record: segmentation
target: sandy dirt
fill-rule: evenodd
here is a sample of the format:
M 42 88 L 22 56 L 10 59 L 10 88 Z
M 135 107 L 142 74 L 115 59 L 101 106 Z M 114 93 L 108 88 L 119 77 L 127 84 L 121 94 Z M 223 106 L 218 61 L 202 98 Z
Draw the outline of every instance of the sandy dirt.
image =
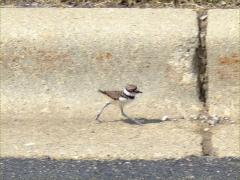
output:
M 121 120 L 110 121 L 99 124 L 94 121 L 82 121 L 78 119 L 65 119 L 63 118 L 53 119 L 47 118 L 25 119 L 1 119 L 1 157 L 49 157 L 59 159 L 146 159 L 179 158 L 191 155 L 201 155 L 201 144 L 202 138 L 199 132 L 197 124 L 188 120 L 165 121 L 163 122 L 155 120 L 149 121 L 145 120 L 145 124 L 140 126 Z

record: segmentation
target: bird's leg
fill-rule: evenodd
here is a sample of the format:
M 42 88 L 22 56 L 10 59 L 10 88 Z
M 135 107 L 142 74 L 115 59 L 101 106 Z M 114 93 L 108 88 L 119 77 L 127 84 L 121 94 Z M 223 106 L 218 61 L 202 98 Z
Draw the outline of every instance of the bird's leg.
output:
M 99 119 L 100 116 L 103 112 L 105 108 L 111 104 L 111 102 L 109 102 L 105 104 L 101 110 L 97 115 L 95 120 L 96 120 L 100 122 Z
M 123 105 L 121 104 L 120 103 L 121 114 L 126 118 L 130 120 L 136 124 L 141 125 L 143 124 L 134 119 L 129 117 L 128 115 L 124 113 L 123 109 Z

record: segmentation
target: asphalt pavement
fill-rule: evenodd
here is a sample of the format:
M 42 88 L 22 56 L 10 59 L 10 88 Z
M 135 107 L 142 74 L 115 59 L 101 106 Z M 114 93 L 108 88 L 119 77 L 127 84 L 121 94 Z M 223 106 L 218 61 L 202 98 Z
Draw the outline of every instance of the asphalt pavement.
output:
M 202 157 L 197 157 L 193 156 L 182 159 L 175 160 L 171 159 L 151 161 L 143 160 L 114 160 L 110 161 L 98 160 L 54 160 L 50 158 L 38 159 L 0 158 L 0 164 L 1 172 L 0 176 L 2 180 L 49 180 L 47 179 L 56 180 L 92 180 L 97 179 L 95 180 L 132 179 L 137 180 L 144 179 L 148 180 L 155 179 L 200 179 L 223 180 L 240 180 L 240 158 L 228 158 Z

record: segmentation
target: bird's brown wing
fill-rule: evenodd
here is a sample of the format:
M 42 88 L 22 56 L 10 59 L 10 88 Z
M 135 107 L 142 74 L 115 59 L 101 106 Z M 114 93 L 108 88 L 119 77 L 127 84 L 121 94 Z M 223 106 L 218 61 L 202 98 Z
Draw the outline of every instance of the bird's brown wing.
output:
M 100 93 L 101 91 L 101 93 L 106 95 L 111 98 L 115 100 L 118 100 L 121 95 L 122 95 L 122 91 L 107 91 L 99 90 Z

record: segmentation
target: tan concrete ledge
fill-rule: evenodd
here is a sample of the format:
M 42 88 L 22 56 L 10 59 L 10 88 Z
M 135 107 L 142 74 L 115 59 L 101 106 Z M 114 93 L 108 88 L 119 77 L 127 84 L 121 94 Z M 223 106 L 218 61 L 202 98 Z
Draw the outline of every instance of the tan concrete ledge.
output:
M 207 33 L 207 49 L 209 86 L 208 95 L 208 100 L 209 111 L 211 115 L 216 114 L 220 116 L 229 116 L 234 120 L 240 122 L 240 67 L 240 17 L 239 8 L 234 10 L 209 10 L 208 26 Z
M 136 83 L 144 93 L 137 101 L 130 106 L 127 112 L 133 116 L 141 116 L 147 118 L 160 118 L 164 115 L 183 115 L 196 114 L 202 108 L 198 100 L 197 89 L 197 74 L 193 59 L 198 40 L 197 36 L 198 32 L 196 14 L 193 10 L 173 9 L 18 9 L 12 8 L 10 9 L 1 9 L 1 19 L 2 75 L 2 113 L 18 118 L 33 118 L 40 116 L 48 115 L 72 118 L 79 118 L 79 121 L 88 121 L 93 119 L 98 111 L 108 100 L 97 92 L 98 89 L 120 89 L 128 83 Z M 103 117 L 105 119 L 119 118 L 119 111 L 110 107 Z
M 212 144 L 214 154 L 221 157 L 231 156 L 234 157 L 240 157 L 240 128 L 239 124 L 233 124 L 229 125 L 222 125 L 218 127 L 217 127 L 213 130 L 212 139 Z
M 157 123 L 153 121 L 150 123 L 143 126 L 132 125 L 121 121 L 110 121 L 99 124 L 94 123 L 80 123 L 82 119 L 49 119 L 47 118 L 43 119 L 35 118 L 34 120 L 30 119 L 6 119 L 1 121 L 1 157 L 35 157 L 40 158 L 46 156 L 59 159 L 147 159 L 178 158 L 193 155 L 201 155 L 201 136 L 195 132 L 198 127 L 194 124 L 190 122 L 181 120 L 172 122 L 165 122 Z

